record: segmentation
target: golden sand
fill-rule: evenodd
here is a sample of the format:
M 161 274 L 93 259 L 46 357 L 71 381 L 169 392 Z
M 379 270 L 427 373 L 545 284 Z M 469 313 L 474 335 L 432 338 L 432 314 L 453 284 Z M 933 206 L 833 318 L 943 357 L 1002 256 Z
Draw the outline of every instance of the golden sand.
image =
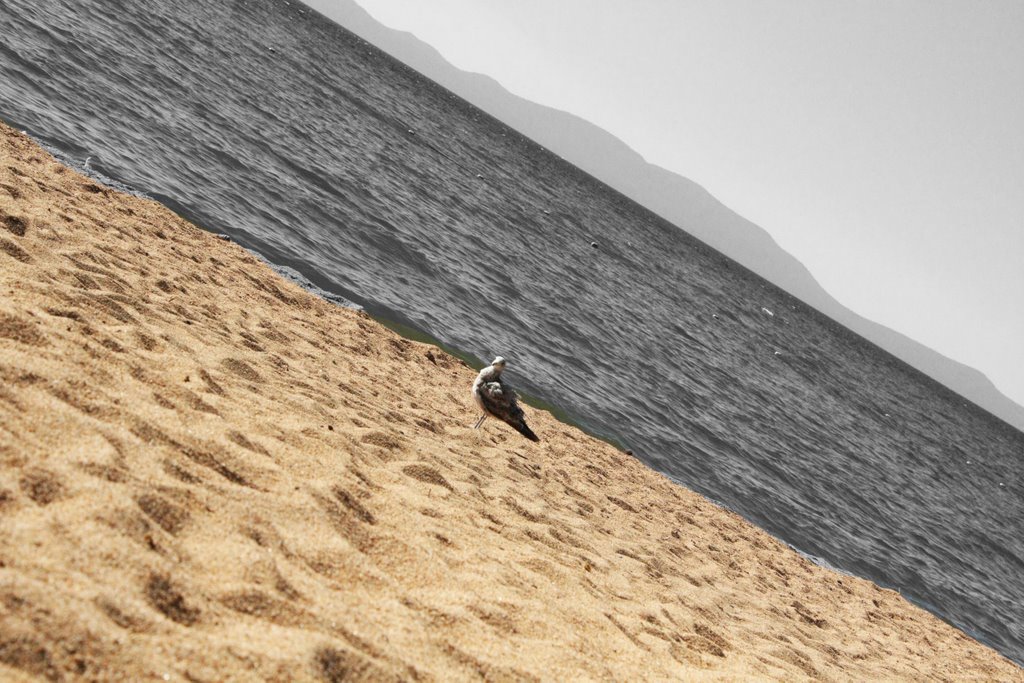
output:
M 472 369 L 436 348 L 402 339 L 366 316 L 325 302 L 286 282 L 242 248 L 196 228 L 156 203 L 118 194 L 60 165 L 25 136 L 0 128 L 0 679 L 98 680 L 803 680 L 1024 680 L 1021 669 L 889 590 L 815 566 L 757 528 L 544 412 L 528 410 L 528 421 L 544 441 L 536 446 L 495 420 L 473 431 Z

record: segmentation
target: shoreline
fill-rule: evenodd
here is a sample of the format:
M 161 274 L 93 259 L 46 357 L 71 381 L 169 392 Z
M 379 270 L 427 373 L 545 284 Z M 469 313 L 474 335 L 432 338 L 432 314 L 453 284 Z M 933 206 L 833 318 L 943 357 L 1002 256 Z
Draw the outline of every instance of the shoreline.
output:
M 246 244 L 190 218 L 179 202 L 173 201 L 173 207 L 164 205 L 181 218 L 220 238 L 231 240 L 265 263 L 278 275 L 311 293 L 332 303 L 366 312 L 374 320 L 407 339 L 436 346 L 478 370 L 484 364 L 479 358 L 446 344 L 429 334 L 402 320 L 402 314 L 368 300 L 361 294 L 342 288 L 340 293 L 324 289 L 291 266 L 275 263 L 258 251 L 259 244 Z M 899 584 L 887 580 L 884 576 L 855 573 L 833 564 L 831 560 L 802 549 L 799 545 L 785 538 L 785 530 L 781 528 L 772 529 L 768 520 L 748 516 L 707 492 L 703 492 L 714 504 L 740 515 L 801 555 L 820 566 L 864 579 L 881 586 L 898 592 L 915 605 L 928 611 L 955 628 L 962 630 L 989 647 L 996 648 L 986 634 L 974 632 L 928 600 L 913 593 L 905 594 Z M 627 450 L 628 444 L 617 434 L 605 434 L 585 426 L 566 409 L 526 392 L 519 393 L 526 404 L 553 414 L 561 421 L 621 450 Z M 59 161 L 99 183 L 109 185 L 119 191 L 147 200 L 162 202 L 144 192 L 89 168 L 83 169 L 82 164 L 36 139 L 35 134 L 29 133 L 31 138 Z M 687 482 L 666 472 L 661 472 L 678 485 L 700 491 L 700 482 Z M 0 116 L 0 120 L 17 129 L 10 121 Z
M 501 425 L 471 431 L 470 367 L 440 349 L 401 338 L 364 314 L 340 308 L 288 282 L 240 246 L 193 226 L 155 202 L 118 194 L 60 165 L 26 137 L 0 125 L 4 164 L 0 171 L 0 281 L 6 294 L 0 315 L 0 588 L 9 613 L 0 617 L 0 672 L 41 676 L 243 678 L 333 680 L 345 671 L 367 678 L 590 678 L 687 677 L 694 679 L 1024 679 L 1022 669 L 894 592 L 813 564 L 767 533 L 546 412 L 532 409 L 527 418 L 544 441 L 535 447 Z

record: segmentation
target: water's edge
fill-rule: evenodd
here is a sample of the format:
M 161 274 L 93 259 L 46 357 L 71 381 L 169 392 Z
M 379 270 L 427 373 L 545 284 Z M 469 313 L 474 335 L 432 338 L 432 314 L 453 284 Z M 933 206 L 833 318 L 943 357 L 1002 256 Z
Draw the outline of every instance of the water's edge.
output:
M 376 321 L 406 339 L 431 345 L 459 359 L 475 370 L 481 369 L 486 363 L 472 354 L 445 343 L 415 326 L 399 312 L 377 304 L 353 292 L 335 293 L 336 284 L 324 282 L 318 284 L 301 272 L 301 262 L 285 265 L 271 261 L 256 248 L 212 229 L 199 220 L 182 204 L 172 198 L 163 197 L 157 198 L 104 173 L 91 165 L 88 157 L 81 162 L 60 150 L 52 141 L 19 124 L 0 111 L 0 121 L 24 133 L 61 163 L 92 180 L 123 193 L 157 202 L 197 227 L 220 238 L 233 241 L 268 266 L 279 276 L 299 286 L 306 291 L 335 305 L 363 312 Z M 946 617 L 933 605 L 911 594 L 904 593 L 901 587 L 848 571 L 780 537 L 722 501 L 696 491 L 711 503 L 740 517 L 817 566 L 841 574 L 866 580 L 881 588 L 895 591 L 908 601 L 997 652 L 992 643 L 974 629 Z M 517 393 L 528 406 L 548 412 L 559 421 L 575 428 L 622 451 L 628 450 L 621 439 L 612 434 L 596 430 L 575 419 L 570 411 L 535 395 L 517 389 Z M 692 491 L 688 485 L 671 474 L 656 469 L 638 459 L 640 463 L 664 476 L 677 485 Z

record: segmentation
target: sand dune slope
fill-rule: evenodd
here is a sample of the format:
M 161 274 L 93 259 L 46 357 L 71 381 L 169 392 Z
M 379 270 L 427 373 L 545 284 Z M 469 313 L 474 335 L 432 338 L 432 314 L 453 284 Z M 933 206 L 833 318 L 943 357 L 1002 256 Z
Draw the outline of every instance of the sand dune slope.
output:
M 58 680 L 629 680 L 868 679 L 1024 680 L 1019 668 L 887 590 L 813 566 L 772 538 L 610 447 L 533 409 L 527 417 L 543 442 L 534 446 L 500 423 L 472 431 L 471 369 L 437 349 L 404 340 L 363 315 L 325 303 L 279 278 L 246 251 L 190 225 L 155 203 L 116 194 L 61 166 L 26 138 L 2 126 L 0 146 L 0 678 Z

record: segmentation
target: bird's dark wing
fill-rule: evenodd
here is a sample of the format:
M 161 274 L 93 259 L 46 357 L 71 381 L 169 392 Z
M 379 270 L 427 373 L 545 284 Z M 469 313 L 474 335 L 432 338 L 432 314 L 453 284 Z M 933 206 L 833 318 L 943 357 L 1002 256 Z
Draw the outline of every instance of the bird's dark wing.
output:
M 479 393 L 483 406 L 487 412 L 510 425 L 531 441 L 539 441 L 539 439 L 525 423 L 525 415 L 519 406 L 516 393 L 509 385 L 502 381 L 483 383 Z
M 479 391 L 481 402 L 488 413 L 500 419 L 506 419 L 513 407 L 518 408 L 514 392 L 506 384 L 496 381 L 481 384 Z

